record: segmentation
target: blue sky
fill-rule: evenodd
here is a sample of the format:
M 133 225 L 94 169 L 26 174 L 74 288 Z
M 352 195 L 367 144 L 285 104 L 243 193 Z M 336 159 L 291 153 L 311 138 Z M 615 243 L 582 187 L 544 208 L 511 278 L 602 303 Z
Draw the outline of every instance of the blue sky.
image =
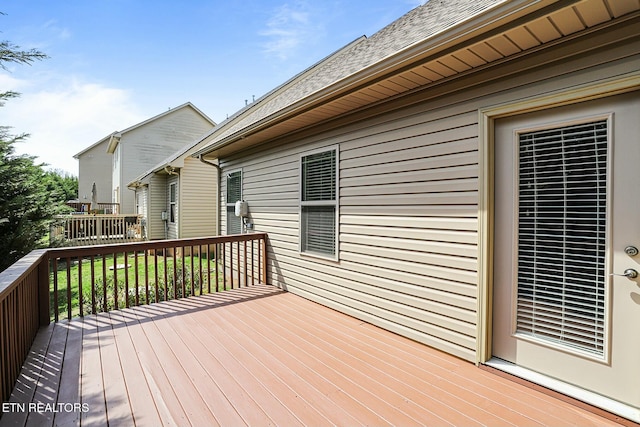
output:
M 20 98 L 8 101 L 0 110 L 0 125 L 13 126 L 13 133 L 30 133 L 30 138 L 16 147 L 18 152 L 38 156 L 38 161 L 77 175 L 78 167 L 73 155 L 114 131 L 123 129 L 189 101 L 218 123 L 245 105 L 309 66 L 362 35 L 369 36 L 420 4 L 420 0 L 345 0 L 305 1 L 247 0 L 243 1 L 189 0 L 184 2 L 157 0 L 68 0 L 55 2 L 48 0 L 17 0 L 0 5 L 0 37 L 25 49 L 36 48 L 49 55 L 49 59 L 26 66 L 12 66 L 6 71 L 0 70 L 0 91 L 13 90 L 23 94 Z

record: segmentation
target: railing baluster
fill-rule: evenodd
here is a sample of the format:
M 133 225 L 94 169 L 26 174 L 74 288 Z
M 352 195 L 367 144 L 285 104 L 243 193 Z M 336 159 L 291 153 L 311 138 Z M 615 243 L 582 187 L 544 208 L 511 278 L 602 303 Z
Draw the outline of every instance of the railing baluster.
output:
M 72 319 L 72 304 L 71 297 L 72 299 L 71 278 L 71 258 L 67 256 L 66 261 L 66 285 L 67 307 L 67 319 Z
M 202 262 L 202 245 L 199 245 L 198 249 L 199 269 L 200 290 L 200 295 L 203 295 L 204 281 L 203 271 Z
M 82 257 L 78 257 L 78 298 L 79 316 L 82 317 L 84 316 L 83 309 L 84 302 L 83 297 L 82 269 L 83 259 Z
M 182 293 L 181 295 L 183 298 L 187 296 L 186 289 L 185 265 L 186 250 L 185 252 L 186 247 L 183 246 L 181 249 L 181 285 Z
M 206 260 L 207 282 L 207 293 L 211 293 L 211 257 L 210 251 L 211 247 L 210 243 L 205 246 Z
M 58 259 L 57 257 L 53 259 L 53 286 L 54 284 L 53 294 L 54 318 L 55 322 L 59 322 L 59 318 L 58 295 Z
M 177 281 L 177 246 L 174 246 L 173 249 L 172 260 L 173 258 L 173 290 L 174 292 L 173 299 L 177 299 L 178 284 Z
M 124 288 L 125 308 L 129 308 L 130 304 L 129 303 L 129 284 L 128 263 L 128 253 L 126 250 L 124 253 L 124 271 L 125 279 Z
M 255 277 L 254 268 L 255 263 L 254 256 L 254 245 L 255 241 L 253 240 L 251 240 L 251 285 L 252 285 L 256 284 L 254 282 Z
M 91 302 L 92 314 L 96 314 L 96 297 L 95 292 L 96 294 L 95 283 L 95 258 L 92 254 L 90 258 L 91 268 Z
M 190 261 L 191 267 L 191 275 L 190 273 L 191 279 L 191 292 L 190 296 L 192 296 L 196 295 L 195 286 L 195 281 L 194 260 L 194 247 L 192 244 L 191 249 L 191 259 L 190 257 L 191 263 Z
M 117 262 L 118 254 L 117 252 L 113 254 L 113 271 L 114 293 L 114 310 L 118 310 L 119 309 L 118 298 L 118 287 L 117 266 Z
M 144 266 L 145 282 L 145 303 L 148 304 L 150 303 L 149 290 L 149 282 L 148 261 L 148 250 L 144 250 L 144 260 L 145 268 Z
M 106 312 L 108 311 L 107 296 L 108 298 L 107 279 L 107 259 L 106 254 L 103 254 L 102 257 L 103 262 L 102 265 L 103 273 L 102 277 L 103 289 L 103 311 Z
M 167 260 L 168 256 L 167 252 L 167 248 L 165 248 L 163 252 L 164 273 L 164 301 L 168 301 L 168 267 Z
M 215 291 L 219 293 L 219 253 L 220 245 L 221 244 L 217 243 L 214 246 L 214 251 L 215 275 L 214 273 L 215 279 Z
M 241 267 L 240 242 L 238 242 L 240 241 L 236 242 L 237 256 L 237 278 L 238 288 L 242 287 L 241 276 Z
M 138 271 L 139 267 L 138 254 L 137 250 L 133 252 L 134 256 L 134 263 L 135 285 L 135 304 L 136 306 L 140 305 L 139 292 L 139 273 Z
M 230 289 L 234 289 L 233 276 L 233 243 L 229 241 L 229 256 L 230 264 L 229 269 L 230 285 Z M 226 266 L 225 268 L 225 275 L 226 273 Z M 225 261 L 226 263 L 226 258 Z
M 154 268 L 155 290 L 155 298 L 154 302 L 159 302 L 160 299 L 159 294 L 159 278 L 158 261 L 158 257 L 157 250 L 154 250 Z
M 247 241 L 243 241 L 244 251 L 244 261 L 243 265 L 244 275 L 244 287 L 248 286 L 247 273 L 248 275 L 248 267 L 247 262 L 248 264 L 247 253 Z

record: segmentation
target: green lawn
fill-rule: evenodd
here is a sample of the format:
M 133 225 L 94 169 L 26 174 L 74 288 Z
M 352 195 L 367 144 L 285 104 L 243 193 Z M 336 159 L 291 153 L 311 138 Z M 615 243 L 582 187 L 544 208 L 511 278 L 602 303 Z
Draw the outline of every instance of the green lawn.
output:
M 167 278 L 165 282 L 165 258 L 159 255 L 157 277 L 155 275 L 154 259 L 151 255 L 148 259 L 148 268 L 145 273 L 145 257 L 138 257 L 138 300 L 140 304 L 156 302 L 156 284 L 158 284 L 157 291 L 159 301 L 164 301 L 166 292 L 168 299 L 174 299 L 174 289 L 178 298 L 183 297 L 183 286 L 185 296 L 197 294 L 208 292 L 207 258 L 202 258 L 202 278 L 200 274 L 200 257 L 193 256 L 193 280 L 191 272 L 192 257 L 184 257 L 184 285 L 182 278 L 183 258 L 177 258 L 174 266 L 174 257 L 166 257 Z M 127 260 L 127 267 L 125 271 L 125 261 L 123 255 L 119 254 L 116 261 L 118 266 L 114 277 L 114 260 L 112 255 L 106 257 L 106 266 L 103 270 L 103 257 L 95 257 L 92 280 L 91 262 L 86 258 L 82 263 L 81 274 L 82 278 L 83 314 L 90 314 L 92 310 L 92 281 L 96 291 L 95 299 L 97 312 L 103 311 L 104 299 L 103 275 L 106 269 L 107 299 L 106 297 L 107 310 L 115 309 L 116 303 L 120 309 L 125 306 L 127 296 L 130 305 L 136 305 L 136 278 L 135 257 L 131 254 Z M 60 318 L 66 318 L 68 308 L 67 275 L 69 274 L 71 286 L 71 317 L 80 316 L 79 291 L 79 280 L 80 268 L 78 262 L 74 261 L 70 265 L 68 273 L 66 263 L 59 264 L 57 274 L 58 281 L 57 300 L 54 291 L 53 271 L 50 276 L 51 290 L 50 295 L 51 317 L 54 318 L 54 307 L 57 302 Z M 215 261 L 210 263 L 211 292 L 215 292 Z M 129 290 L 125 293 L 125 276 L 128 276 Z M 148 274 L 148 301 L 146 290 L 146 274 Z M 220 289 L 223 282 L 222 273 L 218 279 Z M 177 277 L 176 286 L 174 286 L 174 269 Z M 115 284 L 117 280 L 117 293 Z

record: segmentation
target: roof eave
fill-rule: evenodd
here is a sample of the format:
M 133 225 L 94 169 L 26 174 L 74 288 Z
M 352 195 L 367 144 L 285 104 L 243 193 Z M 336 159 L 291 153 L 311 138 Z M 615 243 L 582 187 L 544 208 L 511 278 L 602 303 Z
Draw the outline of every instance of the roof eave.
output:
M 328 100 L 337 98 L 358 87 L 362 87 L 381 79 L 426 57 L 431 57 L 444 52 L 451 47 L 475 39 L 479 38 L 495 29 L 557 2 L 556 0 L 514 0 L 501 3 L 486 10 L 441 32 L 407 47 L 328 86 L 317 91 L 303 99 L 284 108 L 275 113 L 240 130 L 194 153 L 193 157 L 212 155 L 216 152 L 256 133 L 320 105 Z

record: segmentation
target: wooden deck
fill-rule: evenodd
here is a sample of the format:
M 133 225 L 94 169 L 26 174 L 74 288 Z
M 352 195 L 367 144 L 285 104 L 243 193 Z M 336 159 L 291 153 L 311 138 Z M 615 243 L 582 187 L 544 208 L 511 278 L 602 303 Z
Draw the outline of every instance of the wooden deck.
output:
M 136 426 L 184 425 L 205 426 L 389 425 L 592 426 L 618 425 L 570 404 L 481 369 L 473 365 L 273 287 L 258 286 L 117 311 L 53 324 L 39 332 L 9 403 L 4 405 L 0 425 L 87 425 Z

